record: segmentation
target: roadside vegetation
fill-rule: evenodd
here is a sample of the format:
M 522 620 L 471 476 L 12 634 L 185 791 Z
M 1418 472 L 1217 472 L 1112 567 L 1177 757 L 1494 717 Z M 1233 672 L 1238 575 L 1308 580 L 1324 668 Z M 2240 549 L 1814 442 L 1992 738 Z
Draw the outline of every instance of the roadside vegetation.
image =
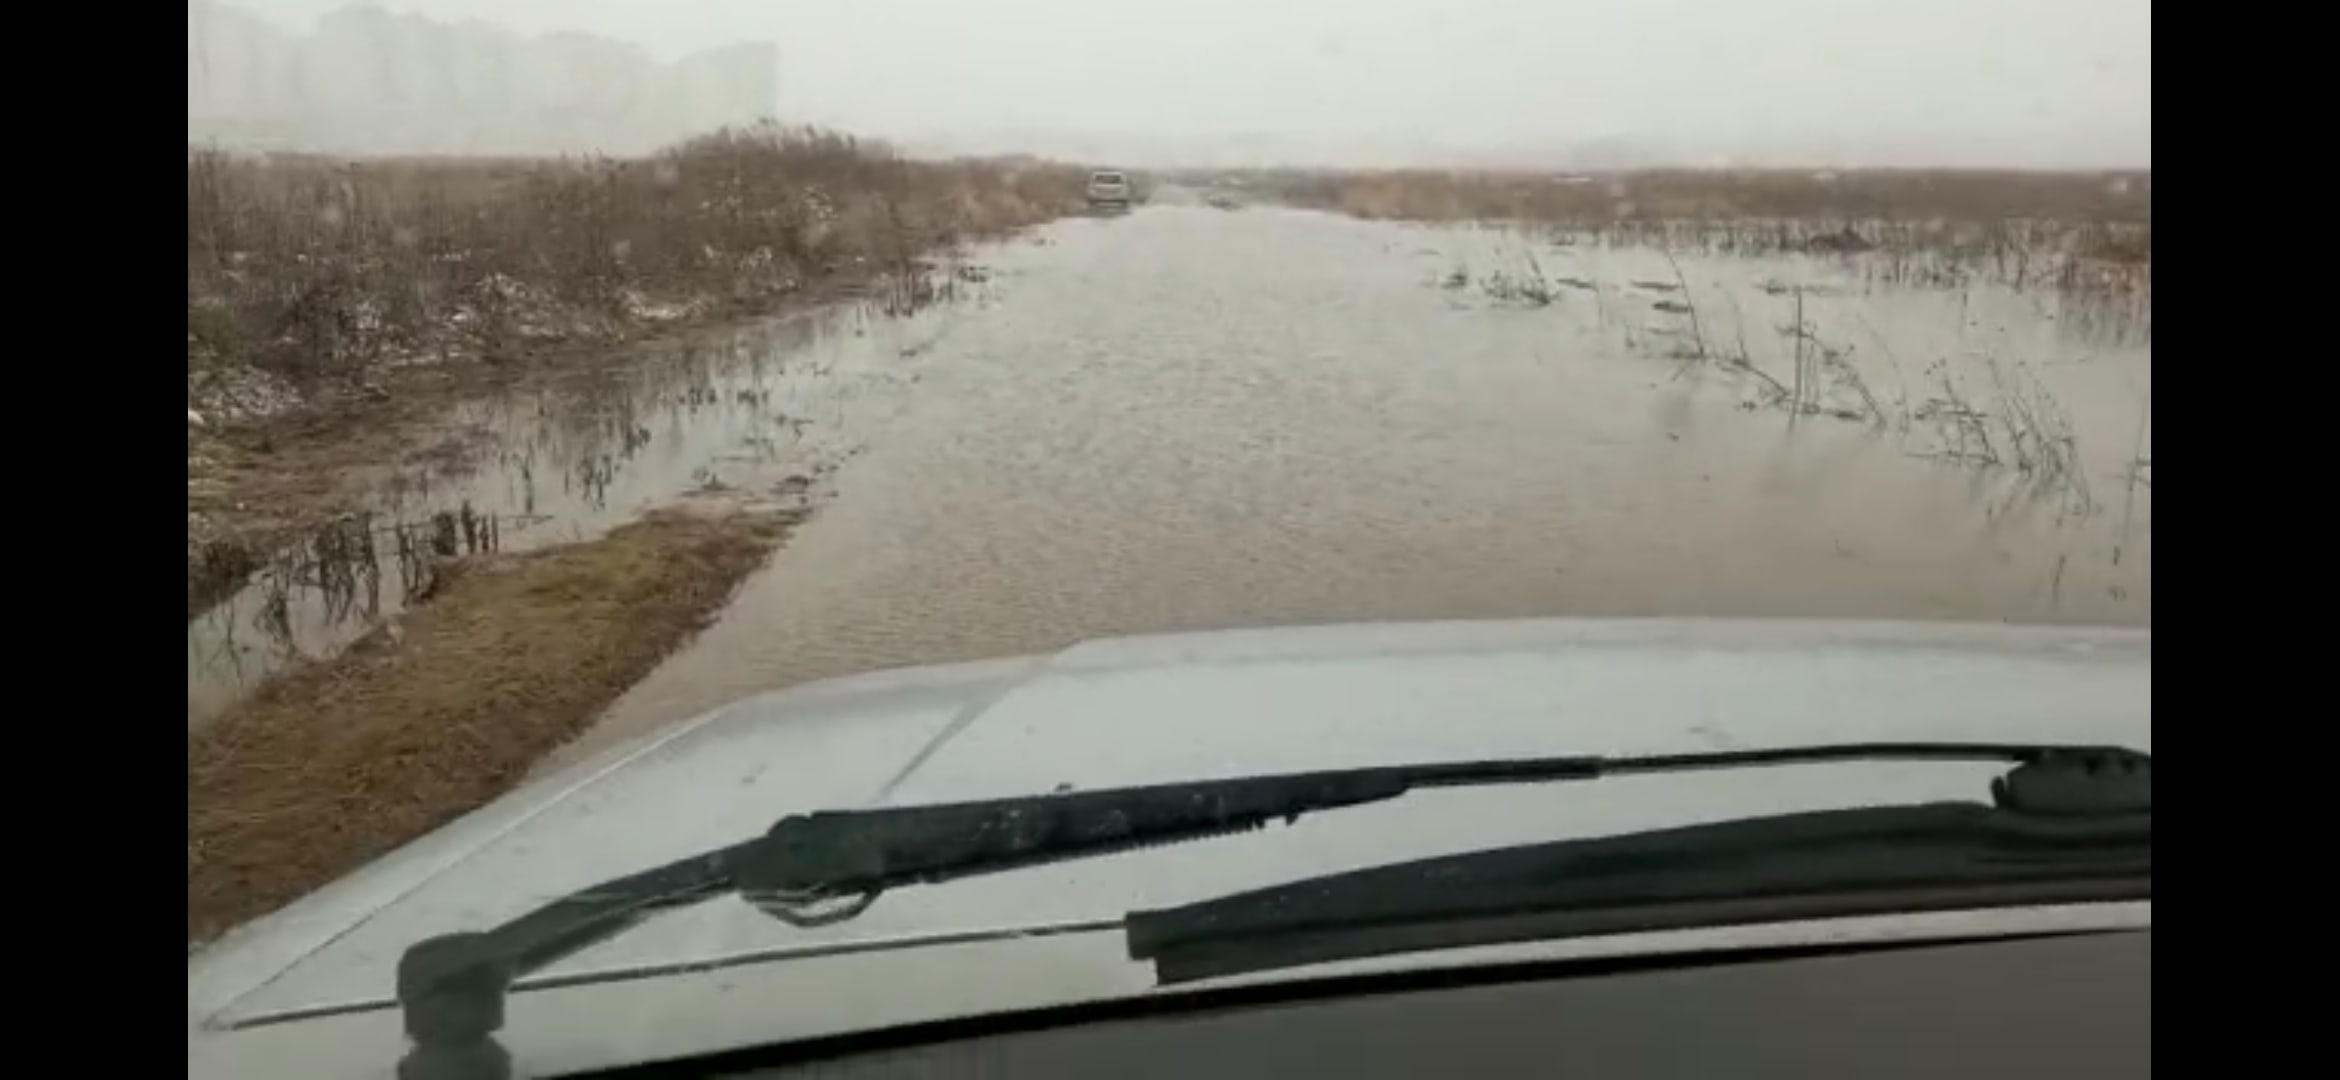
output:
M 1982 222 L 2030 219 L 2080 223 L 2151 224 L 2152 192 L 2150 171 L 2061 172 L 1931 169 L 1796 170 L 1670 169 L 1603 173 L 1419 170 L 1358 171 L 1274 170 L 1245 175 L 1246 183 L 1291 203 L 1390 219 L 1451 221 L 1504 220 L 1589 223 L 1622 219 L 1663 220 L 1853 219 Z
M 580 361 L 641 336 L 853 293 L 882 292 L 890 306 L 916 305 L 926 287 L 923 261 L 965 241 L 996 237 L 1079 209 L 1083 171 L 1032 162 L 918 161 L 842 134 L 767 126 L 708 134 L 649 158 L 344 160 L 294 155 L 243 156 L 190 146 L 188 160 L 189 618 L 259 563 L 263 551 L 336 509 L 342 473 L 396 449 L 394 423 L 452 393 Z
M 1080 174 L 1065 168 L 907 160 L 882 147 L 828 132 L 764 127 L 711 134 L 647 159 L 347 161 L 297 156 L 240 157 L 191 147 L 188 165 L 188 342 L 191 398 L 212 392 L 230 414 L 268 403 L 236 400 L 232 387 L 204 378 L 238 365 L 293 379 L 359 379 L 384 366 L 453 361 L 516 363 L 551 345 L 616 339 L 645 328 L 712 314 L 751 312 L 826 285 L 868 283 L 960 241 L 1001 234 L 1077 208 Z
M 1501 223 L 1623 244 L 1757 256 L 1785 254 L 1856 255 L 1876 252 L 1901 260 L 1910 274 L 1947 273 L 1939 261 L 1917 263 L 1920 256 L 1962 264 L 1989 263 L 2021 284 L 2090 282 L 2120 289 L 2149 289 L 2152 257 L 2152 179 L 2150 171 L 2050 172 L 1933 169 L 1803 170 L 1683 170 L 1600 173 L 1402 170 L 1380 171 L 1271 170 L 1243 175 L 1244 184 L 1289 205 L 1334 211 L 1368 219 L 1445 223 Z

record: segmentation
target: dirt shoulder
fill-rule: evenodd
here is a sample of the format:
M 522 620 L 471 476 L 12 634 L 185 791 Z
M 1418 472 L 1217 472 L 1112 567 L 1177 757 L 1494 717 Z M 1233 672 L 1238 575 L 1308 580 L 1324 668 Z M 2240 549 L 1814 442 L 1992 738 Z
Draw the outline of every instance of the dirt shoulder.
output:
M 188 934 L 196 942 L 282 905 L 499 796 L 520 781 L 539 758 L 590 725 L 602 710 L 717 613 L 736 585 L 783 540 L 794 518 L 733 512 L 664 511 L 588 542 L 451 564 L 431 598 L 337 657 L 291 670 L 188 738 Z

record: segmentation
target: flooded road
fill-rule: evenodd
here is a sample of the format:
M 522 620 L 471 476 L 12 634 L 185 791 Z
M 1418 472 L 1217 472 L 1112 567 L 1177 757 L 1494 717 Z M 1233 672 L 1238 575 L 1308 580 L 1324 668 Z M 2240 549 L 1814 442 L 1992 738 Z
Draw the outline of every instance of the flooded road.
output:
M 693 490 L 818 510 L 714 625 L 620 700 L 580 753 L 763 689 L 877 668 L 1041 651 L 1100 635 L 1298 622 L 1581 614 L 1814 615 L 2150 624 L 2150 301 L 2106 305 L 1976 277 L 1912 285 L 1869 264 L 1606 245 L 1503 230 L 1411 227 L 1284 210 L 1155 206 L 1123 218 L 1064 221 L 1023 240 L 972 252 L 955 300 L 901 320 L 854 309 L 712 337 L 629 373 L 472 408 L 450 425 L 476 452 L 385 479 L 384 524 L 468 506 L 504 548 L 584 535 Z M 259 587 L 190 626 L 190 721 L 296 647 L 314 652 L 361 627 L 314 588 Z M 262 615 L 289 628 L 281 645 L 258 643 Z

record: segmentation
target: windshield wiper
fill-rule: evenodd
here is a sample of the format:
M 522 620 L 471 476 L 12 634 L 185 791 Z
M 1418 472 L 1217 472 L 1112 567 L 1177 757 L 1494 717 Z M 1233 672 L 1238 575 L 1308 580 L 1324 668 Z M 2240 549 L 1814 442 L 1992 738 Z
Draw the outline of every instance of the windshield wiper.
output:
M 433 937 L 409 946 L 398 965 L 397 997 L 412 1046 L 398 1067 L 402 1080 L 501 1080 L 511 1074 L 508 1056 L 492 1037 L 502 1024 L 506 992 L 516 978 L 611 937 L 658 912 L 734 892 L 767 914 L 795 925 L 819 925 L 858 916 L 886 890 L 1241 831 L 1311 812 L 1393 799 L 1413 789 L 1584 780 L 1643 773 L 1870 760 L 2013 762 L 2019 766 L 1992 783 L 1999 806 L 2033 815 L 2150 814 L 2150 758 L 2125 748 L 1963 743 L 1866 743 L 1631 757 L 1578 756 L 1373 767 L 1100 790 L 927 806 L 790 815 L 763 836 L 580 890 L 490 930 Z
M 2151 816 L 2149 812 L 2051 815 L 1965 801 L 1803 812 L 1442 856 L 1299 880 L 1159 911 L 1131 911 L 1125 920 L 1130 956 L 1152 962 L 1163 985 L 1398 953 L 1611 934 L 1927 911 L 2151 899 Z

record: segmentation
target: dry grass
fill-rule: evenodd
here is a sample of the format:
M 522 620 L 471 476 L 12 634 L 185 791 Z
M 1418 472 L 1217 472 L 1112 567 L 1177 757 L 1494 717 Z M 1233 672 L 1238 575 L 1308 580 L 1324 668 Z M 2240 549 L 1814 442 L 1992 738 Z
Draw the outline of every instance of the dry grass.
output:
M 1828 257 L 1876 283 L 1923 287 L 1957 287 L 1983 277 L 2017 288 L 2149 303 L 2152 283 L 2152 193 L 2150 172 L 2033 172 L 1966 170 L 1665 170 L 1595 174 L 1410 171 L 1371 172 L 1287 171 L 1251 174 L 1250 185 L 1287 203 L 1375 220 L 1492 224 L 1546 236 L 1551 241 L 1759 258 L 1790 254 Z
M 2134 291 L 2149 288 L 2152 250 L 2152 173 L 1881 169 L 1838 172 L 1803 170 L 1661 170 L 1604 174 L 1402 171 L 1364 172 L 1289 171 L 1254 174 L 1249 183 L 1291 204 L 1380 220 L 1505 223 L 1549 227 L 1615 243 L 1755 256 L 1788 253 L 1884 256 L 1883 272 L 1914 283 L 1945 284 L 1977 267 L 2022 287 Z
M 509 362 L 549 344 L 612 340 L 644 328 L 761 307 L 835 280 L 863 281 L 911 269 L 918 256 L 966 239 L 1010 232 L 1078 209 L 1081 173 L 1066 167 L 905 160 L 884 147 L 828 132 L 764 127 L 708 135 L 647 159 L 482 160 L 460 159 L 341 160 L 289 155 L 250 158 L 191 148 L 188 163 L 188 341 L 191 408 L 216 371 L 253 367 L 309 383 L 331 376 L 359 376 L 383 362 L 420 360 Z
M 1855 219 L 1972 222 L 2021 220 L 2150 224 L 2152 207 L 2151 172 L 2056 172 L 1876 169 L 1839 172 L 1807 170 L 1660 170 L 1599 174 L 1406 170 L 1370 172 L 1286 172 L 1259 174 L 1252 183 L 1293 202 L 1370 217 L 1432 221 L 1509 220 L 1591 224 L 1617 220 L 1774 220 Z
M 786 532 L 785 519 L 665 512 L 585 543 L 460 562 L 447 569 L 432 600 L 337 657 L 292 670 L 188 738 L 188 930 L 190 941 L 203 940 L 329 882 L 507 791 L 544 755 L 589 725 L 599 712 L 709 618 Z

